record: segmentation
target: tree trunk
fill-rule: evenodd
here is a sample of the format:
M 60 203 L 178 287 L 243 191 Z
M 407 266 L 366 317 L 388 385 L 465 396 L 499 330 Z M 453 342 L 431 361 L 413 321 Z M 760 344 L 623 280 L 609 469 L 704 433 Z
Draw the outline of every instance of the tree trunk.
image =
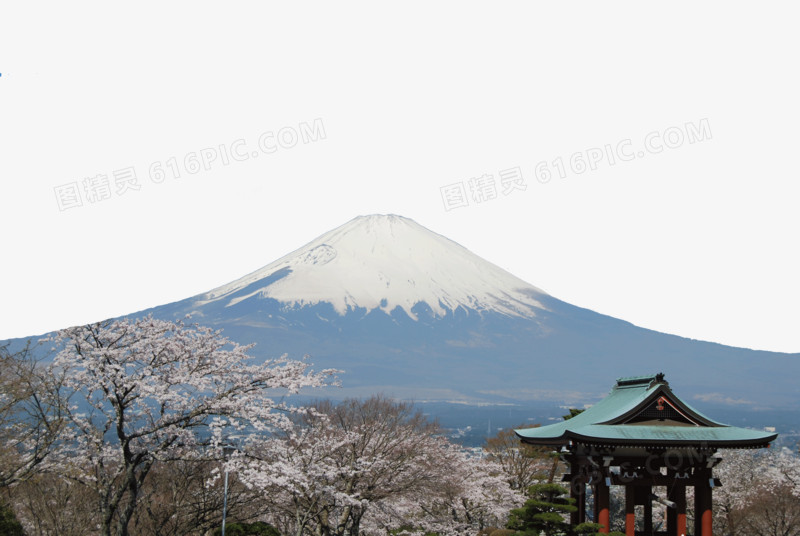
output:
M 559 459 L 558 455 L 555 455 L 554 458 L 552 466 L 548 477 L 547 483 L 549 484 L 553 483 L 557 470 L 558 462 L 559 464 Z
M 359 517 L 353 519 L 352 525 L 351 525 L 349 534 L 351 535 L 349 536 L 359 536 L 360 519 L 360 515 Z

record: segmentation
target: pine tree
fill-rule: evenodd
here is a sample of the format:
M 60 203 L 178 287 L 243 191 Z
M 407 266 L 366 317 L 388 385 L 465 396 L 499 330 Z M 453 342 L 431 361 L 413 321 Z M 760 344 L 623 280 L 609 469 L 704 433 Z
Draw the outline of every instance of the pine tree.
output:
M 0 535 L 7 536 L 24 536 L 24 532 L 22 526 L 17 519 L 14 513 L 4 502 L 0 501 Z
M 528 499 L 522 508 L 512 510 L 507 527 L 518 532 L 521 536 L 539 536 L 543 532 L 545 536 L 580 535 L 596 535 L 602 526 L 596 523 L 586 522 L 574 527 L 568 522 L 568 515 L 578 510 L 574 499 L 566 496 L 568 490 L 557 484 L 545 483 L 531 486 L 528 490 Z
M 566 497 L 567 489 L 557 484 L 548 483 L 531 485 L 528 490 L 528 498 L 523 507 L 512 510 L 507 527 L 530 536 L 537 536 L 543 531 L 546 536 L 553 536 L 567 534 L 569 530 L 569 524 L 565 516 L 577 510 L 574 499 Z

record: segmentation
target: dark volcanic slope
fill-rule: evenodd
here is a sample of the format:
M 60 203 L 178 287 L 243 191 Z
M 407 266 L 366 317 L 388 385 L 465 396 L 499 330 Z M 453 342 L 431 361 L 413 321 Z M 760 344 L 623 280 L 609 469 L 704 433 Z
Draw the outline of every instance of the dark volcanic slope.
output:
M 366 216 L 355 219 L 253 273 L 209 293 L 144 311 L 170 320 L 191 314 L 196 322 L 223 328 L 226 335 L 242 343 L 256 342 L 255 354 L 265 358 L 288 353 L 296 358 L 308 353 L 317 367 L 343 368 L 343 388 L 330 396 L 363 395 L 379 391 L 417 400 L 510 401 L 545 400 L 579 404 L 602 396 L 617 377 L 664 372 L 684 399 L 750 409 L 762 407 L 791 408 L 799 402 L 800 355 L 746 350 L 659 333 L 562 302 L 475 255 L 459 245 L 400 216 Z
M 240 342 L 257 342 L 254 353 L 265 358 L 287 352 L 296 357 L 309 353 L 316 366 L 344 369 L 342 395 L 357 395 L 380 391 L 416 399 L 502 401 L 550 400 L 568 403 L 601 397 L 617 377 L 662 371 L 687 399 L 744 407 L 794 407 L 800 398 L 797 380 L 800 376 L 800 356 L 736 348 L 659 333 L 546 296 L 537 296 L 544 308 L 534 317 L 512 317 L 493 312 L 459 309 L 437 317 L 423 302 L 415 307 L 416 321 L 397 308 L 390 315 L 379 310 L 354 309 L 342 316 L 328 303 L 293 308 L 269 298 L 251 299 L 229 306 L 216 302 L 198 306 L 195 298 L 149 310 L 158 317 L 179 318 L 191 312 L 195 321 L 223 328 L 226 335 Z

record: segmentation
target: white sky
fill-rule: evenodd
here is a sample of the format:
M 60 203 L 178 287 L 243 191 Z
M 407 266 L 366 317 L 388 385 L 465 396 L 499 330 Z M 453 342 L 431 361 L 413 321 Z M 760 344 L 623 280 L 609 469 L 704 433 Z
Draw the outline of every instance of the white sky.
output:
M 4 257 L 0 281 L 0 338 L 25 336 L 144 309 L 204 292 L 263 266 L 359 214 L 397 213 L 411 218 L 560 299 L 657 330 L 731 345 L 800 352 L 798 162 L 800 103 L 798 8 L 793 4 L 674 3 L 642 6 L 639 2 L 530 6 L 527 2 L 381 3 L 137 3 L 126 9 L 104 3 L 54 3 L 0 7 L 0 221 Z M 468 198 L 468 206 L 444 206 L 442 188 L 487 175 L 494 176 L 497 198 Z M 612 165 L 607 155 L 581 174 L 572 170 L 569 159 L 596 158 L 606 145 L 618 153 Z M 519 166 L 527 187 L 503 194 L 500 173 Z M 115 179 L 132 169 L 139 189 L 117 193 Z M 204 148 L 207 168 L 190 175 L 185 169 Z M 223 160 L 222 145 L 252 155 L 245 161 Z M 553 175 L 549 183 L 538 182 L 534 171 L 539 161 Z M 99 188 L 87 196 L 83 179 L 98 177 Z M 283 146 L 267 135 L 259 153 L 260 135 L 283 132 Z M 307 143 L 291 141 L 316 124 Z

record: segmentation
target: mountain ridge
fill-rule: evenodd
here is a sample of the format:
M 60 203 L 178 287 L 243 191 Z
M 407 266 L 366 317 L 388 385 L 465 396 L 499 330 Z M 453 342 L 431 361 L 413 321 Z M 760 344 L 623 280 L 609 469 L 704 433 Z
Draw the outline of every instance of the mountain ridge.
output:
M 601 398 L 618 377 L 664 372 L 684 399 L 704 405 L 717 404 L 732 408 L 794 408 L 800 398 L 800 355 L 744 349 L 662 333 L 561 301 L 407 218 L 375 215 L 357 217 L 256 271 L 211 291 L 128 315 L 178 319 L 191 315 L 193 321 L 221 329 L 227 337 L 242 343 L 257 343 L 251 354 L 264 359 L 287 353 L 294 357 L 310 354 L 316 367 L 343 369 L 342 388 L 324 392 L 328 397 L 362 396 L 382 392 L 402 398 L 482 404 L 540 401 L 580 405 Z

